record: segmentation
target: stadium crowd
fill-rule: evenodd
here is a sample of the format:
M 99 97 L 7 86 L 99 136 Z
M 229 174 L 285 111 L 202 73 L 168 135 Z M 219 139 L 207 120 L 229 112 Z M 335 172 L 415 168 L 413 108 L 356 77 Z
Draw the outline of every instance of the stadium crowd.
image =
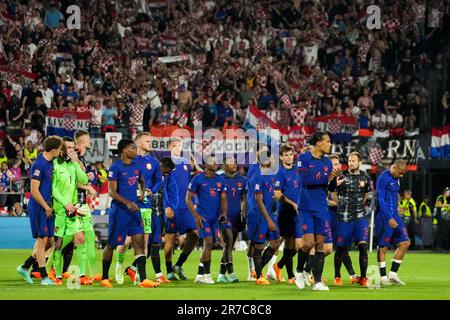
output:
M 156 124 L 163 125 L 193 126 L 201 123 L 204 128 L 212 127 L 221 128 L 227 123 L 239 126 L 243 124 L 248 106 L 255 105 L 275 122 L 284 127 L 309 124 L 312 117 L 331 114 L 351 116 L 358 119 L 359 128 L 386 129 L 390 128 L 425 129 L 427 110 L 427 73 L 444 58 L 434 49 L 442 38 L 442 25 L 449 12 L 449 2 L 441 0 L 382 1 L 382 25 L 380 30 L 369 30 L 366 25 L 367 14 L 365 1 L 241 1 L 153 1 L 135 0 L 113 1 L 65 1 L 8 0 L 0 2 L 0 122 L 1 191 L 0 206 L 9 206 L 6 215 L 23 215 L 21 194 L 29 190 L 29 168 L 42 150 L 42 142 L 45 137 L 45 118 L 48 110 L 89 111 L 92 115 L 90 132 L 92 136 L 102 136 L 103 132 L 120 130 L 127 136 Z M 67 6 L 77 3 L 81 9 L 81 28 L 69 30 L 66 26 Z

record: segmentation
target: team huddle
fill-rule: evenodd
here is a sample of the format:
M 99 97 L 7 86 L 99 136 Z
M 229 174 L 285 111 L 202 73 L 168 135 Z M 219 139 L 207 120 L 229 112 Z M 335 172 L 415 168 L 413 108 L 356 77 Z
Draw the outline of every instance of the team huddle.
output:
M 362 157 L 357 151 L 348 155 L 348 170 L 342 171 L 338 155 L 330 155 L 331 143 L 328 133 L 317 132 L 312 135 L 309 146 L 296 157 L 294 149 L 288 145 L 281 145 L 279 155 L 272 154 L 266 145 L 258 146 L 257 163 L 250 165 L 246 178 L 238 174 L 236 160 L 232 157 L 226 157 L 219 175 L 218 160 L 212 155 L 204 155 L 204 169 L 191 176 L 191 161 L 182 157 L 182 139 L 175 137 L 169 140 L 170 155 L 158 161 L 150 155 L 151 135 L 145 132 L 137 134 L 134 140 L 122 139 L 117 146 L 121 158 L 112 164 L 108 172 L 109 194 L 112 199 L 109 215 L 108 240 L 103 252 L 102 273 L 95 273 L 95 236 L 90 208 L 86 201 L 87 197 L 97 195 L 91 184 L 94 175 L 88 170 L 83 156 L 92 144 L 88 132 L 80 130 L 76 132 L 74 139 L 51 136 L 44 140 L 44 153 L 36 160 L 31 170 L 31 197 L 29 203 L 29 215 L 32 233 L 36 243 L 32 254 L 16 271 L 32 285 L 32 277 L 41 278 L 41 285 L 62 285 L 62 279 L 72 276 L 67 270 L 74 252 L 80 272 L 79 284 L 88 285 L 96 281 L 103 287 L 112 287 L 112 280 L 109 276 L 114 250 L 118 249 L 114 280 L 121 285 L 126 273 L 138 287 L 151 288 L 179 279 L 188 280 L 182 267 L 200 239 L 203 247 L 194 282 L 198 284 L 215 284 L 211 274 L 211 253 L 216 232 L 220 232 L 224 245 L 217 283 L 239 282 L 233 268 L 233 248 L 240 232 L 246 230 L 248 239 L 248 281 L 254 281 L 258 285 L 270 285 L 269 279 L 283 283 L 282 269 L 286 269 L 289 282 L 301 289 L 312 285 L 312 290 L 323 291 L 329 290 L 322 276 L 325 258 L 334 251 L 335 286 L 342 286 L 341 264 L 348 270 L 350 282 L 367 288 L 369 225 L 368 210 L 371 187 L 370 177 L 360 169 Z M 382 285 L 403 284 L 396 273 L 409 247 L 408 233 L 398 213 L 398 196 L 400 189 L 400 179 L 406 171 L 406 162 L 398 160 L 378 177 L 376 185 L 377 211 L 375 222 L 375 232 L 378 245 L 377 259 L 380 271 Z M 354 272 L 348 250 L 356 242 L 359 252 L 360 275 Z M 176 263 L 172 265 L 172 256 L 177 234 L 185 236 L 184 245 Z M 392 244 L 397 245 L 390 273 L 386 272 L 386 252 Z M 134 262 L 124 269 L 125 254 L 131 243 L 134 249 Z M 156 277 L 154 281 L 147 278 L 146 263 L 150 257 Z M 160 249 L 163 244 L 167 277 L 161 272 Z M 277 261 L 277 252 L 284 241 L 282 258 Z M 273 166 L 279 156 L 281 163 L 278 169 Z M 294 259 L 297 254 L 297 263 L 294 274 Z M 262 271 L 267 264 L 268 268 L 265 277 Z

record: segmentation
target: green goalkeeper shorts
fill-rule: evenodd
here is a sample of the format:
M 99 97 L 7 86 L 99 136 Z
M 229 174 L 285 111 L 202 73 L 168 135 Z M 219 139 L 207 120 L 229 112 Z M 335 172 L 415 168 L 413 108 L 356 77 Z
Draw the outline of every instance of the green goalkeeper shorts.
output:
M 65 211 L 64 213 L 60 213 L 56 212 L 55 217 L 55 230 L 54 235 L 58 237 L 70 236 L 83 231 L 83 226 L 81 220 L 78 216 L 72 217 L 67 217 Z
M 81 212 L 85 214 L 85 215 L 80 217 L 80 219 L 82 223 L 83 231 L 92 231 L 93 229 L 93 220 L 90 208 L 88 204 L 83 204 L 78 210 L 78 212 Z
M 152 209 L 148 208 L 142 208 L 141 210 L 140 208 L 143 223 L 144 231 L 145 234 L 150 234 L 151 232 L 151 225 L 152 213 Z

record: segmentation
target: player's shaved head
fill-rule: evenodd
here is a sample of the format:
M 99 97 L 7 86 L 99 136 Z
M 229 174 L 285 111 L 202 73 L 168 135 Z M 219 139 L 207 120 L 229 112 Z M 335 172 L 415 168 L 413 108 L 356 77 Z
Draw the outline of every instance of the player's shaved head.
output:
M 137 134 L 134 140 L 139 150 L 138 149 L 139 154 L 145 154 L 150 152 L 151 150 L 151 136 L 149 132 L 141 132 Z
M 391 167 L 390 171 L 393 177 L 394 176 L 396 178 L 402 178 L 404 174 L 407 170 L 407 163 L 406 161 L 402 159 L 397 159 Z
M 147 137 L 151 137 L 151 134 L 148 132 L 140 132 L 136 135 L 135 140 L 135 142 L 139 142 L 138 141 L 142 139 L 140 138 Z
M 88 131 L 80 129 L 76 131 L 74 137 L 76 142 L 77 141 L 82 137 L 84 136 L 88 136 L 90 135 Z

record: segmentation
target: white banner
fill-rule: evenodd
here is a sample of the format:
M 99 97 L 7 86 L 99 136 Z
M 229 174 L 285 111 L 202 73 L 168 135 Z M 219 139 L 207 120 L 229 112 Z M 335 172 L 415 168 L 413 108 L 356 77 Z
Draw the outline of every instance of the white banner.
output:
M 86 161 L 89 162 L 94 163 L 98 161 L 101 161 L 105 163 L 109 163 L 109 151 L 106 140 L 102 138 L 97 138 L 99 139 L 92 139 L 92 145 L 91 149 L 87 150 L 85 157 Z
M 192 63 L 192 56 L 190 55 L 180 55 L 176 56 L 171 56 L 159 57 L 158 61 L 162 62 L 163 63 L 172 63 L 176 62 L 190 60 Z
M 119 141 L 122 139 L 122 133 L 120 132 L 106 132 L 105 134 L 105 138 L 109 149 L 112 150 L 117 150 Z

